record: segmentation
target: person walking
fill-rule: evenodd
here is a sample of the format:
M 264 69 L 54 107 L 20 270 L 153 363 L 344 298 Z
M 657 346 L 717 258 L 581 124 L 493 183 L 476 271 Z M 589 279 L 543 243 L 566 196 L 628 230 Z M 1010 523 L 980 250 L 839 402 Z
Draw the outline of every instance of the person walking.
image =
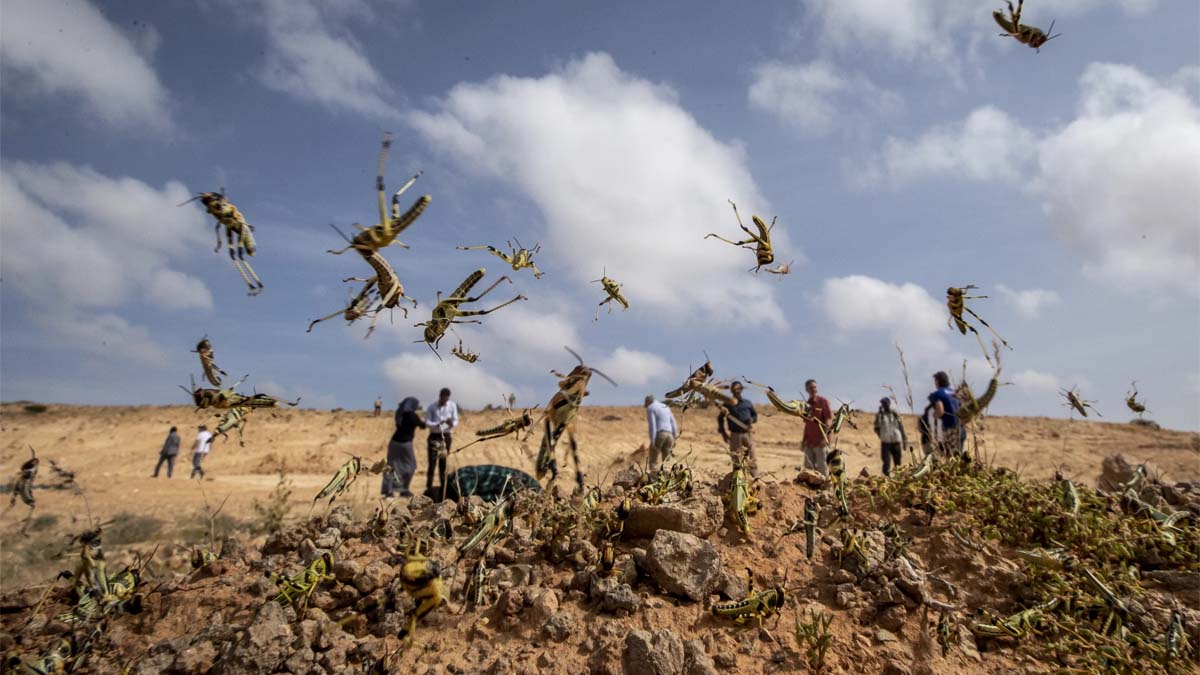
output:
M 957 456 L 961 451 L 961 439 L 957 416 L 958 402 L 950 385 L 950 379 L 946 372 L 938 371 L 933 377 L 936 389 L 929 395 L 928 400 L 933 407 L 934 425 L 933 431 L 934 447 L 940 450 L 944 457 Z
M 680 432 L 674 416 L 670 409 L 663 403 L 655 400 L 654 396 L 648 394 L 644 400 L 649 428 L 650 445 L 648 459 L 649 473 L 657 474 L 659 467 L 663 465 L 669 460 Z
M 880 407 L 875 418 L 874 429 L 881 443 L 882 473 L 889 477 L 892 466 L 899 466 L 902 462 L 902 452 L 907 443 L 906 433 L 901 419 L 896 411 L 891 408 L 891 399 L 886 397 L 880 400 Z
M 802 441 L 802 452 L 804 456 L 804 467 L 819 472 L 825 477 L 829 478 L 829 470 L 826 459 L 830 446 L 836 439 L 827 437 L 827 430 L 832 419 L 832 411 L 828 400 L 818 394 L 818 387 L 815 379 L 810 379 L 804 384 L 809 397 L 807 401 L 808 415 L 805 419 Z
M 382 402 L 382 397 L 377 397 L 374 402 L 374 417 L 377 418 L 381 416 Z
M 417 466 L 414 451 L 414 439 L 416 428 L 424 426 L 421 416 L 419 400 L 414 397 L 407 397 L 399 405 L 395 414 L 395 422 L 396 428 L 388 444 L 387 457 L 388 468 L 384 470 L 381 491 L 385 498 L 412 496 L 410 485 Z
M 729 389 L 735 402 L 723 405 L 718 418 L 718 429 L 723 439 L 728 443 L 731 459 L 736 464 L 743 461 L 753 477 L 758 477 L 758 470 L 752 435 L 752 427 L 757 421 L 757 413 L 752 403 L 742 397 L 743 387 L 742 382 L 734 382 Z
M 160 451 L 159 458 L 153 473 L 152 477 L 157 478 L 164 461 L 167 465 L 167 477 L 171 478 L 173 474 L 173 467 L 176 457 L 179 452 L 181 439 L 177 431 L 177 427 L 172 426 L 169 431 L 168 435 Z
M 437 402 L 429 406 L 426 412 L 426 425 L 430 432 L 427 441 L 428 470 L 427 475 L 427 489 L 433 488 L 434 469 L 437 468 L 438 485 L 444 485 L 445 477 L 446 458 L 452 447 L 452 432 L 459 422 L 458 406 L 450 399 L 451 391 L 447 388 L 441 388 Z
M 193 466 L 191 474 L 189 478 L 195 478 L 198 473 L 201 480 L 205 477 L 205 472 L 202 466 L 203 460 L 210 451 L 213 436 L 207 429 L 206 425 L 200 425 L 193 447 Z

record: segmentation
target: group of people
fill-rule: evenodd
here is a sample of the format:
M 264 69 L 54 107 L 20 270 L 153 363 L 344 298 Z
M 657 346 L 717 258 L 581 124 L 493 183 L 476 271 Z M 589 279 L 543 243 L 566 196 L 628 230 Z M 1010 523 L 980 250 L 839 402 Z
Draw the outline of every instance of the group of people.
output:
M 957 414 L 960 403 L 951 388 L 948 375 L 940 370 L 933 376 L 935 389 L 928 397 L 929 403 L 918 422 L 923 450 L 927 454 L 936 452 L 949 456 L 961 454 L 966 435 L 965 429 L 958 421 Z M 758 477 L 758 467 L 753 438 L 753 428 L 759 419 L 753 403 L 743 397 L 744 385 L 735 381 L 729 389 L 734 402 L 722 405 L 718 416 L 718 431 L 726 444 L 733 462 L 740 462 L 753 476 Z M 831 427 L 833 411 L 828 400 L 820 395 L 816 380 L 810 379 L 805 382 L 807 412 L 801 442 L 804 467 L 829 477 L 827 458 L 831 448 L 836 446 L 837 434 Z M 678 425 L 669 407 L 648 394 L 644 401 L 649 429 L 649 465 L 652 471 L 668 461 L 680 433 Z M 883 475 L 890 475 L 892 469 L 902 463 L 903 449 L 909 445 L 905 428 L 889 397 L 881 399 L 874 423 L 874 430 L 879 439 Z
M 410 396 L 400 402 L 395 413 L 395 430 L 388 444 L 387 463 L 391 470 L 384 472 L 381 491 L 386 498 L 411 496 L 410 486 L 417 467 L 413 441 L 418 429 L 429 430 L 426 445 L 428 466 L 426 490 L 433 488 L 435 473 L 438 485 L 445 485 L 446 460 L 452 446 L 454 430 L 460 423 L 459 411 L 448 388 L 442 388 L 437 400 L 422 412 L 419 400 Z M 966 433 L 956 418 L 959 404 L 946 373 L 940 370 L 933 376 L 935 388 L 918 423 L 924 453 L 938 452 L 948 456 L 961 453 Z M 734 402 L 722 406 L 717 419 L 719 432 L 734 462 L 741 462 L 753 477 L 759 476 L 752 429 L 759 419 L 753 403 L 743 397 L 744 384 L 735 381 L 729 389 Z M 827 399 L 819 395 L 817 381 L 811 378 L 805 382 L 807 411 L 801 443 L 805 467 L 829 477 L 827 459 L 831 446 L 836 446 L 836 433 L 829 427 L 834 414 Z M 668 462 L 681 431 L 671 409 L 651 394 L 644 399 L 650 440 L 648 458 L 651 470 Z M 874 423 L 874 430 L 879 439 L 883 474 L 890 475 L 891 469 L 901 464 L 903 448 L 910 447 L 902 420 L 886 396 L 881 401 Z M 192 470 L 190 478 L 205 478 L 202 463 L 210 451 L 213 437 L 205 425 L 200 425 L 192 449 Z M 164 463 L 167 467 L 167 478 L 171 477 L 181 441 L 176 427 L 171 427 L 152 477 L 157 478 Z M 375 417 L 380 415 L 382 399 L 378 396 L 374 403 Z
M 167 465 L 167 478 L 172 478 L 174 464 L 180 450 L 181 438 L 176 427 L 172 425 L 162 447 L 152 477 L 157 478 L 163 465 Z M 213 436 L 208 430 L 206 425 L 199 425 L 192 449 L 192 457 L 193 465 L 190 478 L 205 478 L 205 472 L 202 466 L 203 461 L 210 452 Z

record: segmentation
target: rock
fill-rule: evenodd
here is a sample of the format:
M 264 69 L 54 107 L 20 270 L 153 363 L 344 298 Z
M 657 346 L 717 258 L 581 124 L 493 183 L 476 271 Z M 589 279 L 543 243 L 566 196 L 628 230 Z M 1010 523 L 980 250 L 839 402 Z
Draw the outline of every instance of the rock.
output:
M 703 643 L 699 640 L 692 640 L 684 643 L 684 675 L 715 675 L 717 671 L 714 661 L 706 652 Z
M 803 484 L 815 488 L 819 488 L 825 485 L 828 479 L 818 471 L 810 469 L 801 469 L 794 482 L 798 484 Z
M 198 640 L 180 651 L 177 655 L 174 664 L 174 668 L 186 672 L 206 672 L 211 668 L 218 654 L 216 647 L 208 640 Z
M 732 574 L 727 568 L 722 567 L 717 580 L 714 590 L 722 597 L 729 600 L 739 600 L 743 599 L 748 595 L 749 591 L 748 583 L 746 579 L 738 575 Z
M 834 584 L 841 584 L 852 583 L 856 581 L 854 574 L 844 569 L 839 568 L 833 572 L 830 578 Z
M 880 643 L 896 642 L 898 639 L 895 634 L 885 629 L 880 628 L 876 631 L 874 636 L 876 641 Z
M 906 602 L 907 598 L 899 589 L 895 584 L 889 581 L 880 590 L 876 592 L 876 604 L 881 607 L 885 607 L 893 605 L 902 605 Z
M 376 561 L 369 564 L 354 580 L 354 585 L 362 594 L 368 594 L 377 589 L 384 587 L 396 577 L 397 571 L 389 565 L 381 561 Z
M 653 633 L 641 630 L 632 630 L 627 634 L 622 658 L 623 674 L 628 675 L 682 675 L 684 667 L 684 647 L 682 641 L 665 628 Z
M 433 504 L 433 500 L 423 494 L 415 494 L 410 500 L 408 506 L 410 513 L 417 512 L 422 510 Z
M 334 562 L 333 570 L 334 576 L 339 582 L 346 583 L 352 583 L 362 572 L 362 564 L 355 560 L 339 559 Z
M 635 505 L 625 523 L 622 538 L 627 540 L 653 537 L 658 530 L 667 530 L 691 534 L 700 538 L 711 536 L 722 525 L 724 514 L 720 500 L 714 496 L 704 495 L 684 503 L 672 503 L 656 505 Z
M 340 529 L 331 527 L 321 533 L 314 542 L 317 548 L 326 549 L 336 549 L 342 540 L 342 534 Z
M 881 628 L 894 633 L 900 631 L 907 616 L 907 610 L 901 605 L 894 605 L 885 609 L 877 615 L 876 622 Z
M 286 660 L 284 665 L 288 672 L 298 675 L 306 675 L 312 671 L 312 667 L 316 660 L 316 656 L 312 649 L 306 646 L 292 652 Z M 204 672 L 201 670 L 189 670 L 185 672 Z
M 628 584 L 622 583 L 616 579 L 610 577 L 597 579 L 593 585 L 591 595 L 593 599 L 599 601 L 601 611 L 616 613 L 619 610 L 625 610 L 631 614 L 637 611 L 641 602 L 639 597 Z
M 354 520 L 353 515 L 353 507 L 349 504 L 339 504 L 331 510 L 326 520 L 327 525 L 331 528 L 342 529 L 349 527 L 353 524 Z
M 715 586 L 720 569 L 720 556 L 712 545 L 690 534 L 660 529 L 654 536 L 646 555 L 646 567 L 649 574 L 662 589 L 671 594 L 697 601 L 705 600 Z
M 520 613 L 524 607 L 524 594 L 518 589 L 508 589 L 502 593 L 495 607 L 500 614 L 508 616 L 513 616 Z
M 488 675 L 510 675 L 513 671 L 511 663 L 507 657 L 500 655 L 493 661 L 485 672 Z
M 881 531 L 873 529 L 872 530 L 858 531 L 860 546 L 865 561 L 856 555 L 845 555 L 840 566 L 856 574 L 861 578 L 866 576 L 881 565 L 885 559 L 886 549 L 886 537 Z
M 543 623 L 539 631 L 539 635 L 542 639 L 557 643 L 566 640 L 574 631 L 576 623 L 573 617 L 568 612 L 557 612 Z
M 328 552 L 328 549 L 317 547 L 314 541 L 306 538 L 301 542 L 297 551 L 303 564 L 306 565 Z
M 737 665 L 737 658 L 735 654 L 731 652 L 720 652 L 713 659 L 715 664 L 722 669 L 736 669 Z
M 238 642 L 231 647 L 214 665 L 213 671 L 215 675 L 250 675 L 256 673 L 275 671 L 289 654 L 294 635 L 289 623 L 288 614 L 280 604 L 275 602 L 267 602 L 259 611 Z
M 499 588 L 501 585 L 514 586 L 523 586 L 530 585 L 533 580 L 533 567 L 529 564 L 512 564 L 493 571 L 491 575 L 491 583 Z
M 841 609 L 847 609 L 853 604 L 855 597 L 853 592 L 837 591 L 835 595 L 835 605 Z
M 910 670 L 905 666 L 896 661 L 889 661 L 885 666 L 882 672 L 882 675 L 910 675 Z
M 612 484 L 627 490 L 640 488 L 643 472 L 642 468 L 636 464 L 630 464 L 625 468 L 617 472 L 613 479 Z
M 492 553 L 497 563 L 505 565 L 515 563 L 518 559 L 516 553 L 507 547 L 497 545 L 492 547 Z
M 296 550 L 305 538 L 304 531 L 300 528 L 288 528 L 273 533 L 268 537 L 262 548 L 262 553 L 265 555 L 288 553 Z
M 556 593 L 552 590 L 546 589 L 536 594 L 531 605 L 532 609 L 531 614 L 533 621 L 538 623 L 545 622 L 558 612 L 559 604 Z

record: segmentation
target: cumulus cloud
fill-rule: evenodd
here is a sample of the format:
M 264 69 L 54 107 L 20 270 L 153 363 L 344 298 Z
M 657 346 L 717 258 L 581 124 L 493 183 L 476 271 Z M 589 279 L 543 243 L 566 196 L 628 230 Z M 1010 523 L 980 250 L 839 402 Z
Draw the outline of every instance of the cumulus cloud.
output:
M 212 308 L 212 296 L 201 281 L 168 267 L 170 260 L 204 245 L 205 220 L 198 207 L 175 208 L 190 196 L 184 185 L 172 180 L 160 189 L 129 177 L 113 178 L 91 170 L 60 162 L 48 164 L 5 162 L 0 180 L 0 228 L 4 241 L 0 259 L 15 288 L 34 301 L 62 306 L 111 307 L 118 305 L 138 289 L 152 302 L 167 309 Z
M 841 73 L 829 62 L 817 60 L 808 63 L 788 64 L 777 61 L 768 61 L 755 67 L 752 82 L 748 90 L 748 97 L 751 107 L 770 113 L 797 130 L 814 135 L 822 135 L 831 131 L 836 123 L 843 127 L 847 118 L 855 115 L 893 113 L 903 105 L 897 93 L 878 87 L 865 75 Z
M 1019 291 L 1011 289 L 1003 284 L 997 284 L 997 289 L 1010 305 L 1022 316 L 1030 319 L 1038 317 L 1044 308 L 1060 304 L 1061 298 L 1055 291 L 1043 289 L 1031 289 Z
M 1025 129 L 1005 113 L 991 106 L 985 106 L 971 112 L 962 123 L 935 128 L 913 140 L 888 138 L 878 167 L 872 173 L 886 175 L 894 186 L 918 179 L 935 176 L 956 176 L 977 180 L 1017 180 L 1036 152 L 1033 133 Z
M 1084 71 L 1078 117 L 1067 126 L 1047 136 L 1039 145 L 1034 192 L 1041 196 L 1049 220 L 1065 240 L 1083 251 L 1088 259 L 1083 269 L 1088 275 L 1130 290 L 1173 288 L 1196 294 L 1200 291 L 1200 193 L 1200 107 L 1192 96 L 1168 82 L 1158 81 L 1127 65 L 1092 64 Z
M 678 318 L 713 311 L 753 324 L 786 325 L 770 284 L 744 274 L 754 258 L 749 252 L 702 237 L 712 231 L 731 238 L 740 234 L 725 198 L 737 201 L 747 218 L 753 211 L 769 217 L 769 206 L 752 179 L 742 149 L 716 139 L 679 105 L 673 90 L 621 71 L 608 54 L 592 53 L 540 78 L 498 76 L 481 83 L 459 83 L 429 112 L 412 112 L 407 119 L 430 146 L 472 172 L 506 182 L 522 192 L 541 210 L 548 231 L 545 241 L 581 288 L 606 268 L 609 276 L 627 285 L 634 311 L 646 308 Z M 789 250 L 785 228 L 775 229 L 778 257 L 800 257 Z
M 182 184 L 172 181 L 160 189 L 130 178 L 112 178 L 91 170 L 63 163 L 41 164 L 15 162 L 4 164 L 0 173 L 0 264 L 11 287 L 38 306 L 55 308 L 51 313 L 37 313 L 33 322 L 61 343 L 85 352 L 117 357 L 152 365 L 165 364 L 165 352 L 153 341 L 143 327 L 132 325 L 117 315 L 94 310 L 116 308 L 131 299 L 142 299 L 168 310 L 212 309 L 212 295 L 202 281 L 169 267 L 171 260 L 205 245 L 203 215 L 194 207 L 174 208 L 190 195 Z
M 1028 369 L 1017 373 L 1012 376 L 1013 383 L 1018 387 L 1035 392 L 1050 393 L 1057 392 L 1059 388 L 1063 386 L 1060 380 L 1056 375 L 1034 370 Z
M 152 366 L 162 366 L 168 363 L 167 351 L 152 338 L 144 327 L 133 325 L 121 317 L 110 313 L 94 313 L 87 311 L 65 311 L 61 308 L 56 311 L 36 314 L 32 320 L 47 332 L 55 342 L 82 352 L 107 359 L 114 358 Z
M 0 61 L 8 75 L 20 75 L 35 90 L 50 94 L 68 94 L 81 97 L 89 109 L 105 122 L 115 127 L 164 130 L 171 125 L 167 105 L 168 95 L 153 68 L 139 50 L 149 52 L 156 46 L 157 32 L 150 26 L 136 44 L 103 15 L 94 4 L 85 0 L 3 0 L 0 27 Z M 11 91 L 6 81 L 6 96 Z
M 623 387 L 643 387 L 652 382 L 662 381 L 676 374 L 673 366 L 660 356 L 650 353 L 619 346 L 608 356 L 596 362 L 595 366 Z
M 824 44 L 838 51 L 857 53 L 867 48 L 905 61 L 926 62 L 954 69 L 964 34 L 969 41 L 977 41 L 979 36 L 996 32 L 996 26 L 989 12 L 982 11 L 978 4 L 952 0 L 812 0 L 805 4 L 807 22 L 815 25 L 817 34 Z M 1153 7 L 1157 0 L 1044 0 L 1025 8 L 1021 22 L 1047 28 L 1052 19 L 1116 5 L 1128 13 L 1141 13 Z M 996 44 L 1009 44 L 996 37 Z
M 895 184 L 924 177 L 959 176 L 977 180 L 1004 180 L 1040 198 L 1048 220 L 1063 240 L 1085 253 L 1084 273 L 1126 290 L 1175 289 L 1194 294 L 1200 292 L 1200 227 L 1200 193 L 1195 189 L 1200 183 L 1200 107 L 1184 86 L 1191 78 L 1190 68 L 1173 77 L 1157 80 L 1128 65 L 1090 64 L 1082 75 L 1077 117 L 1068 124 L 1039 135 L 1020 126 L 1004 113 L 989 106 L 974 110 L 962 124 L 932 130 L 913 140 L 889 139 L 878 167 Z
M 406 396 L 416 396 L 423 401 L 432 401 L 442 387 L 450 388 L 457 403 L 465 408 L 478 409 L 487 404 L 498 402 L 501 396 L 514 392 L 523 398 L 522 390 L 514 387 L 504 380 L 491 374 L 481 363 L 469 364 L 453 358 L 441 362 L 434 354 L 420 354 L 406 353 L 387 359 L 384 363 L 384 371 L 393 388 L 397 400 Z
M 816 300 L 817 305 L 838 330 L 844 332 L 876 331 L 888 333 L 892 340 L 903 345 L 906 353 L 919 360 L 946 351 L 946 309 L 923 288 L 912 283 L 892 284 L 863 274 L 826 279 Z
M 369 19 L 375 15 L 369 2 L 355 0 L 327 3 L 310 0 L 261 0 L 267 40 L 267 59 L 257 75 L 267 87 L 331 108 L 381 118 L 398 118 L 391 88 L 370 61 L 363 47 L 355 40 L 346 23 L 350 18 Z

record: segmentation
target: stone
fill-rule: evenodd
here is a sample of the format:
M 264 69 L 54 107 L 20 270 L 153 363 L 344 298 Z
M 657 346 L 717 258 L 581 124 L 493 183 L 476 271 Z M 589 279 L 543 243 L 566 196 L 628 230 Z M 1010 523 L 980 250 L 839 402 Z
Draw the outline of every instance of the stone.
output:
M 720 500 L 712 495 L 703 495 L 684 503 L 673 503 L 654 505 L 635 505 L 625 523 L 622 536 L 625 540 L 653 537 L 658 530 L 668 530 L 687 533 L 702 538 L 707 538 L 717 531 L 723 521 L 724 513 Z
M 737 666 L 737 655 L 731 652 L 722 652 L 713 657 L 714 662 L 719 668 L 729 670 L 731 669 L 736 670 Z
M 323 549 L 336 549 L 342 540 L 341 530 L 331 526 L 321 533 L 314 541 L 315 547 Z
M 684 647 L 682 641 L 667 629 L 661 629 L 653 633 L 641 630 L 632 630 L 627 634 L 622 658 L 623 674 L 628 675 L 682 675 L 684 667 Z
M 337 580 L 342 583 L 351 583 L 361 574 L 363 569 L 362 564 L 354 560 L 339 559 L 334 562 L 333 572 Z
M 278 669 L 290 652 L 290 646 L 295 638 L 289 623 L 288 615 L 280 604 L 275 602 L 268 602 L 258 611 L 257 615 L 244 632 L 240 640 L 229 648 L 227 652 L 218 659 L 213 668 L 214 675 L 250 675 L 254 673 L 272 672 Z
M 599 600 L 601 611 L 616 613 L 619 610 L 624 610 L 632 614 L 640 608 L 641 598 L 633 591 L 631 586 L 612 578 L 603 578 L 597 580 L 592 589 L 592 597 Z
M 531 607 L 531 617 L 534 622 L 539 623 L 545 622 L 558 612 L 559 606 L 558 598 L 556 594 L 553 590 L 545 589 L 535 595 Z
M 885 666 L 882 672 L 882 675 L 911 675 L 910 670 L 905 666 L 896 661 L 889 661 Z
M 646 567 L 649 574 L 660 587 L 668 593 L 696 601 L 704 600 L 714 590 L 721 567 L 719 554 L 713 546 L 693 535 L 660 529 L 654 536 L 646 553 Z
M 745 598 L 749 592 L 749 588 L 747 579 L 740 575 L 731 573 L 727 568 L 722 567 L 719 573 L 717 581 L 714 590 L 723 598 L 729 600 L 740 600 Z
M 312 667 L 316 660 L 316 656 L 312 649 L 306 646 L 292 652 L 287 658 L 284 665 L 288 672 L 294 675 L 306 675 L 312 671 Z M 201 670 L 187 670 L 184 672 L 205 672 Z
M 522 611 L 524 607 L 524 594 L 518 589 L 513 588 L 503 592 L 496 604 L 496 611 L 505 616 L 514 616 Z
M 384 587 L 396 577 L 397 572 L 393 567 L 381 561 L 376 561 L 369 564 L 354 580 L 354 587 L 364 594 L 368 594 L 377 589 Z
M 876 616 L 876 623 L 882 628 L 891 632 L 895 633 L 900 631 L 904 623 L 907 616 L 907 610 L 901 605 L 894 605 L 885 609 Z
M 353 515 L 353 507 L 349 504 L 339 504 L 332 509 L 326 521 L 327 525 L 331 528 L 342 529 L 349 527 L 353 524 L 354 520 Z
M 491 663 L 486 671 L 486 675 L 509 675 L 514 672 L 510 661 L 507 657 L 500 655 Z
M 828 479 L 818 471 L 810 469 L 801 469 L 794 481 L 797 484 L 802 484 L 810 487 L 817 488 L 824 486 Z
M 834 584 L 841 584 L 852 583 L 856 581 L 854 574 L 844 569 L 839 568 L 833 572 L 830 578 Z
M 621 487 L 626 490 L 635 489 L 640 487 L 644 472 L 640 466 L 636 464 L 631 464 L 617 472 L 613 479 L 612 485 Z
M 703 642 L 699 640 L 692 640 L 684 643 L 684 675 L 714 675 L 718 672 L 712 658 L 706 653 Z
M 885 629 L 880 628 L 875 632 L 874 637 L 877 642 L 882 643 L 896 642 L 898 639 L 895 634 Z
M 574 631 L 576 623 L 573 617 L 568 612 L 557 612 L 544 622 L 539 631 L 539 636 L 544 640 L 559 643 L 567 639 Z
M 523 586 L 530 585 L 533 580 L 533 567 L 529 564 L 513 564 L 494 570 L 491 575 L 491 583 L 498 587 L 504 584 L 510 586 Z

